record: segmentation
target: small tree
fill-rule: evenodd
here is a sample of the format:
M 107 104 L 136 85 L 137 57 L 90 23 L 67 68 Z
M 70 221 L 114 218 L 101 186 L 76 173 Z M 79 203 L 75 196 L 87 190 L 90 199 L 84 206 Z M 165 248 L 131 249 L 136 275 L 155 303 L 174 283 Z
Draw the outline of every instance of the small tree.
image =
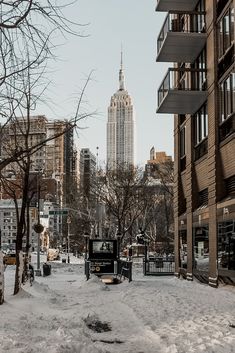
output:
M 151 210 L 148 214 L 146 223 L 149 235 L 153 245 L 153 249 L 164 252 L 169 252 L 171 249 L 170 243 L 171 244 L 173 240 L 173 233 L 172 229 L 173 225 L 173 162 L 168 160 L 167 162 L 161 163 L 154 165 L 154 169 L 150 177 L 145 175 L 145 177 L 149 182 L 151 184 L 155 185 L 155 192 L 154 189 L 152 193 L 154 196 L 155 203 L 153 201 Z M 158 249 L 156 248 L 156 244 L 159 244 Z

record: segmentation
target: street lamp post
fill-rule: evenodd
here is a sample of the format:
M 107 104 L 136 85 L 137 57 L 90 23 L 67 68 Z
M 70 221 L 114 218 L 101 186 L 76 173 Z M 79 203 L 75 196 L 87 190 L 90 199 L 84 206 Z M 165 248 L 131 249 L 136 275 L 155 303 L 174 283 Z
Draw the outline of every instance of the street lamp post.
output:
M 39 176 L 37 173 L 37 179 L 38 197 L 38 203 L 37 212 L 38 210 L 37 219 L 37 224 L 34 225 L 34 230 L 37 234 L 37 268 L 35 272 L 35 273 L 37 276 L 41 276 L 40 261 L 40 245 L 41 247 L 40 240 L 40 235 L 42 232 L 44 228 L 42 224 L 40 224 L 40 189 Z
M 120 248 L 121 234 L 119 231 L 116 235 L 117 239 L 117 256 L 119 259 L 120 255 Z
M 71 219 L 69 215 L 67 218 L 68 229 L 68 233 L 67 246 L 67 262 L 70 263 L 70 229 Z
M 85 242 L 85 260 L 87 260 L 88 256 L 88 243 L 89 235 L 86 231 L 84 234 Z
M 39 274 L 40 270 L 40 233 L 37 233 L 37 271 Z M 38 182 L 38 212 L 37 219 L 39 225 L 40 223 L 40 186 Z

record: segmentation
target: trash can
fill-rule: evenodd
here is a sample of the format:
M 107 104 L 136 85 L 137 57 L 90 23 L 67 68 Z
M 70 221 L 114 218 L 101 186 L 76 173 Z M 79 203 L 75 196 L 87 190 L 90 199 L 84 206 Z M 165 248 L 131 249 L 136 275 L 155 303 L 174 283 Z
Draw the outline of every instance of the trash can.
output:
M 62 261 L 62 263 L 66 263 L 66 258 L 63 258 Z
M 51 265 L 46 263 L 44 263 L 43 266 L 43 276 L 47 276 L 51 274 Z

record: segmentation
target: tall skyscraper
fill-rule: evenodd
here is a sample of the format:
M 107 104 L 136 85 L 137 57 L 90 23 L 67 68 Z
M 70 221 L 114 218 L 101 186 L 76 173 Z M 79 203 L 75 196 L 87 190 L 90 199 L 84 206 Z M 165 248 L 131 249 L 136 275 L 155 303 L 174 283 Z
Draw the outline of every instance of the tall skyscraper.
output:
M 115 166 L 126 165 L 134 165 L 134 157 L 135 135 L 135 123 L 133 113 L 133 107 L 130 96 L 125 88 L 123 67 L 122 52 L 121 54 L 121 66 L 119 72 L 119 88 L 117 92 L 111 97 L 111 101 L 108 110 L 107 135 L 107 166 L 109 170 L 117 167 Z

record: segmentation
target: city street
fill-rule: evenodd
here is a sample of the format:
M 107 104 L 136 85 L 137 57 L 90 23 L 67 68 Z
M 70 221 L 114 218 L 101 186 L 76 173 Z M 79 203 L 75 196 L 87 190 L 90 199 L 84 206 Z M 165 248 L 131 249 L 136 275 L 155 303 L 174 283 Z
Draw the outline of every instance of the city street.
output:
M 188 282 L 171 277 L 144 277 L 142 273 L 141 264 L 134 266 L 133 282 L 129 283 L 125 281 L 118 285 L 105 285 L 96 276 L 87 281 L 85 279 L 82 261 L 71 256 L 71 264 L 67 264 L 60 261 L 52 263 L 52 274 L 47 277 L 37 277 L 31 288 L 27 283 L 17 297 L 11 296 L 14 272 L 14 265 L 6 268 L 6 290 L 5 303 L 1 306 L 0 341 L 0 352 L 21 353 L 34 353 L 38 352 L 59 353 L 153 353 L 187 353 L 191 352 L 220 353 L 235 353 L 235 288 L 228 286 L 215 289 L 196 282 Z

